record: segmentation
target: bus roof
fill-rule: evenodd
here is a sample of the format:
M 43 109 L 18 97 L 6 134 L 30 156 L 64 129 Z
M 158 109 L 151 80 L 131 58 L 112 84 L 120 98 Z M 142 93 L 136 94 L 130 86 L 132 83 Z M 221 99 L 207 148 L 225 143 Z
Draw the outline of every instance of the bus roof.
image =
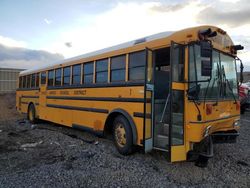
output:
M 92 57 L 98 55 L 109 52 L 126 48 L 131 47 L 137 44 L 139 44 L 143 42 L 147 42 L 163 38 L 167 37 L 174 33 L 173 31 L 165 31 L 167 32 L 163 32 L 145 37 L 127 42 L 113 46 L 99 50 L 81 55 L 74 57 L 66 59 L 49 64 L 51 65 L 37 67 L 35 68 L 26 70 L 21 72 L 20 75 L 24 75 L 35 72 L 39 72 L 41 70 L 52 68 L 53 68 L 53 66 L 67 63 L 73 61 L 82 60 L 80 59 Z
M 211 28 L 221 35 L 218 37 L 214 37 L 213 42 L 213 44 L 218 45 L 223 48 L 224 51 L 225 49 L 229 50 L 225 47 L 232 45 L 233 45 L 233 43 L 231 39 L 226 32 L 219 28 L 215 26 L 208 25 L 204 25 L 202 26 L 198 26 L 190 28 L 188 28 L 178 31 L 169 31 L 163 32 L 145 37 L 127 42 L 117 45 L 99 50 L 81 55 L 74 57 L 55 62 L 50 64 L 50 65 L 38 67 L 31 69 L 26 70 L 21 72 L 20 75 L 25 75 L 33 73 L 47 70 L 55 68 L 62 65 L 66 65 L 67 67 L 67 63 L 80 61 L 89 58 L 111 52 L 113 51 L 125 49 L 131 47 L 152 41 L 159 39 L 164 39 L 168 38 L 172 36 L 184 37 L 183 40 L 185 40 L 188 33 L 189 34 L 194 34 L 192 40 L 197 40 L 198 38 L 197 32 L 199 31 L 199 30 Z M 191 41 L 191 38 L 187 39 Z M 222 35 L 221 33 L 222 30 Z

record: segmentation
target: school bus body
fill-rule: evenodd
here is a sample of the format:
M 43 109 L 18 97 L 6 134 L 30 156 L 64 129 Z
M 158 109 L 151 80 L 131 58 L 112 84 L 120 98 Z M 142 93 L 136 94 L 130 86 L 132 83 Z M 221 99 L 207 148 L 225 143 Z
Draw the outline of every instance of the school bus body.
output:
M 141 81 L 135 82 L 129 80 L 128 70 L 129 56 L 130 53 L 148 49 L 153 50 L 171 46 L 171 41 L 185 45 L 193 41 L 199 41 L 198 32 L 203 29 L 210 28 L 217 31 L 221 29 L 211 26 L 201 26 L 199 27 L 191 28 L 172 33 L 168 36 L 161 38 L 136 44 L 125 48 L 112 50 L 94 55 L 84 56 L 70 59 L 54 65 L 37 70 L 21 73 L 20 76 L 41 72 L 82 63 L 87 62 L 94 62 L 100 59 L 109 58 L 108 78 L 106 84 L 72 85 L 59 87 L 55 86 L 51 87 L 46 84 L 31 88 L 18 88 L 16 95 L 16 106 L 18 110 L 23 113 L 27 113 L 29 105 L 33 104 L 36 111 L 36 118 L 43 119 L 70 127 L 80 128 L 97 132 L 102 133 L 106 130 L 110 131 L 114 118 L 119 114 L 125 116 L 130 123 L 133 134 L 133 145 L 144 145 L 144 141 L 148 138 L 153 137 L 153 123 L 147 125 L 147 118 L 145 112 L 145 105 L 149 105 L 148 109 L 151 111 L 150 101 L 145 100 L 145 83 Z M 183 144 L 170 146 L 170 162 L 187 160 L 187 153 L 193 149 L 193 144 L 201 142 L 204 139 L 206 130 L 209 126 L 209 134 L 218 133 L 237 132 L 238 126 L 234 125 L 239 119 L 240 110 L 238 106 L 238 101 L 231 100 L 217 101 L 217 104 L 213 101 L 206 101 L 198 103 L 202 119 L 203 120 L 197 121 L 197 108 L 193 101 L 188 99 L 186 92 L 189 88 L 188 82 L 189 78 L 189 58 L 188 47 L 185 48 L 184 69 L 184 82 L 172 82 L 171 85 L 172 90 L 182 91 L 184 96 L 183 103 L 184 107 L 183 122 Z M 110 71 L 110 57 L 125 55 L 126 59 L 125 78 L 124 82 L 111 82 Z M 217 40 L 212 42 L 214 48 L 225 53 L 231 53 L 230 49 L 223 44 L 219 44 Z M 96 72 L 94 67 L 93 76 L 94 84 L 96 80 Z M 206 113 L 207 105 L 212 113 Z M 233 44 L 231 40 L 227 41 L 231 46 Z M 227 37 L 227 40 L 231 38 Z

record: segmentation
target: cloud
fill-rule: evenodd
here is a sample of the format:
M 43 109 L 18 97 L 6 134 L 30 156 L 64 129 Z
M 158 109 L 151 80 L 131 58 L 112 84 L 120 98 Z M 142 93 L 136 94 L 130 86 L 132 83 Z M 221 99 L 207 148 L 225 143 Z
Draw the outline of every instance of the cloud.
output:
M 44 20 L 46 24 L 50 25 L 52 22 L 52 21 L 47 19 L 46 17 Z
M 63 59 L 63 56 L 59 54 L 53 54 L 46 51 L 38 50 L 33 50 L 25 48 L 13 47 L 8 47 L 4 45 L 0 44 L 0 67 L 13 68 L 19 68 L 23 69 L 34 68 L 38 66 L 45 65 L 47 65 L 53 62 L 59 61 L 59 60 Z
M 186 5 L 187 7 L 187 4 L 183 4 L 185 3 L 171 5 L 167 4 L 157 3 L 157 5 L 154 5 L 151 9 L 152 11 L 161 12 L 169 12 L 174 11 L 172 12 L 177 11 L 183 9 Z
M 27 45 L 24 41 L 20 41 L 12 39 L 13 38 L 5 37 L 0 35 L 0 44 L 2 44 L 9 47 L 26 47 Z
M 87 25 L 78 25 L 67 28 L 62 31 L 53 42 L 46 46 L 44 49 L 53 52 L 62 53 L 66 57 L 70 57 L 93 51 L 125 42 L 164 31 L 172 31 L 181 29 L 188 27 L 196 26 L 195 19 L 195 15 L 201 10 L 199 1 L 190 1 L 183 7 L 176 4 L 170 6 L 169 10 L 176 10 L 174 11 L 164 11 L 159 7 L 163 6 L 166 9 L 167 4 L 163 2 L 145 2 L 141 3 L 135 2 L 121 2 L 112 8 L 106 11 L 95 15 L 89 18 Z M 65 41 L 69 41 L 73 44 L 70 48 L 65 45 Z M 86 20 L 86 16 L 78 19 Z M 192 14 L 190 14 L 190 10 L 192 10 Z
M 72 47 L 72 43 L 70 42 L 65 42 L 65 46 L 69 47 L 68 48 Z
M 250 7 L 249 3 L 244 0 L 241 0 L 236 6 L 236 3 L 220 3 L 216 4 L 219 6 L 210 5 L 205 8 L 199 12 L 199 13 L 196 17 L 198 23 L 215 24 L 225 25 L 231 27 L 238 27 L 244 25 L 249 25 L 250 23 Z
M 182 11 L 180 10 L 187 8 L 185 7 L 190 7 L 190 5 L 203 6 L 200 2 L 199 0 L 184 0 L 186 1 L 176 3 L 174 4 L 164 1 L 154 3 L 156 4 L 150 8 L 153 11 L 161 13 L 171 12 Z

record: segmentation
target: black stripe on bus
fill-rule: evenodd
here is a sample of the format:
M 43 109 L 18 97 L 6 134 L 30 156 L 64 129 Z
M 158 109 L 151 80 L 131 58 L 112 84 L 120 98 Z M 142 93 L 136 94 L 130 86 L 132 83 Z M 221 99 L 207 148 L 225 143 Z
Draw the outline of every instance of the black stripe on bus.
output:
M 60 89 L 66 89 L 83 88 L 98 88 L 115 87 L 122 87 L 139 86 L 144 86 L 144 81 L 139 81 L 141 82 L 127 82 L 111 83 L 101 83 L 85 84 L 72 85 L 60 86 L 47 86 L 48 91 L 49 90 Z
M 67 109 L 70 110 L 87 111 L 90 112 L 105 113 L 109 113 L 110 112 L 106 109 L 89 108 L 85 107 L 78 107 L 70 106 L 60 105 L 48 104 L 45 106 L 53 108 Z
M 145 118 L 144 117 L 144 113 L 138 112 L 134 112 L 133 115 L 135 117 Z M 150 119 L 151 118 L 151 114 L 146 114 L 146 118 Z
M 71 100 L 82 100 L 99 101 L 107 101 L 124 102 L 140 102 L 140 103 L 144 102 L 144 98 L 121 98 L 105 97 L 79 97 L 63 96 L 47 96 L 47 99 L 54 99 Z
M 195 121 L 188 122 L 191 123 L 196 124 L 200 124 L 212 122 L 222 120 L 229 119 L 233 117 L 238 117 L 241 115 L 233 115 L 231 116 L 230 116 L 222 118 L 215 119 L 211 120 L 203 121 L 199 121 L 199 122 L 197 121 L 193 122 Z
M 30 104 L 27 102 L 21 102 L 21 104 Z
M 39 87 L 34 87 L 36 88 L 18 88 L 17 91 L 30 91 L 33 90 L 31 91 L 35 90 L 39 90 Z
M 35 105 L 39 105 L 39 103 L 35 103 Z
M 20 96 L 23 98 L 39 98 L 39 96 Z

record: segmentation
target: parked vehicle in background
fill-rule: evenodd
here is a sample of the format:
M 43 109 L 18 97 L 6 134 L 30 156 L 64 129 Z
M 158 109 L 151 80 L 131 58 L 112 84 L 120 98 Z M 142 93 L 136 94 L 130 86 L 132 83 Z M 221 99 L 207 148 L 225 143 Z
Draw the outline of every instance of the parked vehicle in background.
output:
M 244 83 L 240 85 L 239 90 L 239 94 L 241 109 L 241 114 L 244 114 L 245 110 L 250 107 L 250 88 L 248 84 L 250 83 Z

